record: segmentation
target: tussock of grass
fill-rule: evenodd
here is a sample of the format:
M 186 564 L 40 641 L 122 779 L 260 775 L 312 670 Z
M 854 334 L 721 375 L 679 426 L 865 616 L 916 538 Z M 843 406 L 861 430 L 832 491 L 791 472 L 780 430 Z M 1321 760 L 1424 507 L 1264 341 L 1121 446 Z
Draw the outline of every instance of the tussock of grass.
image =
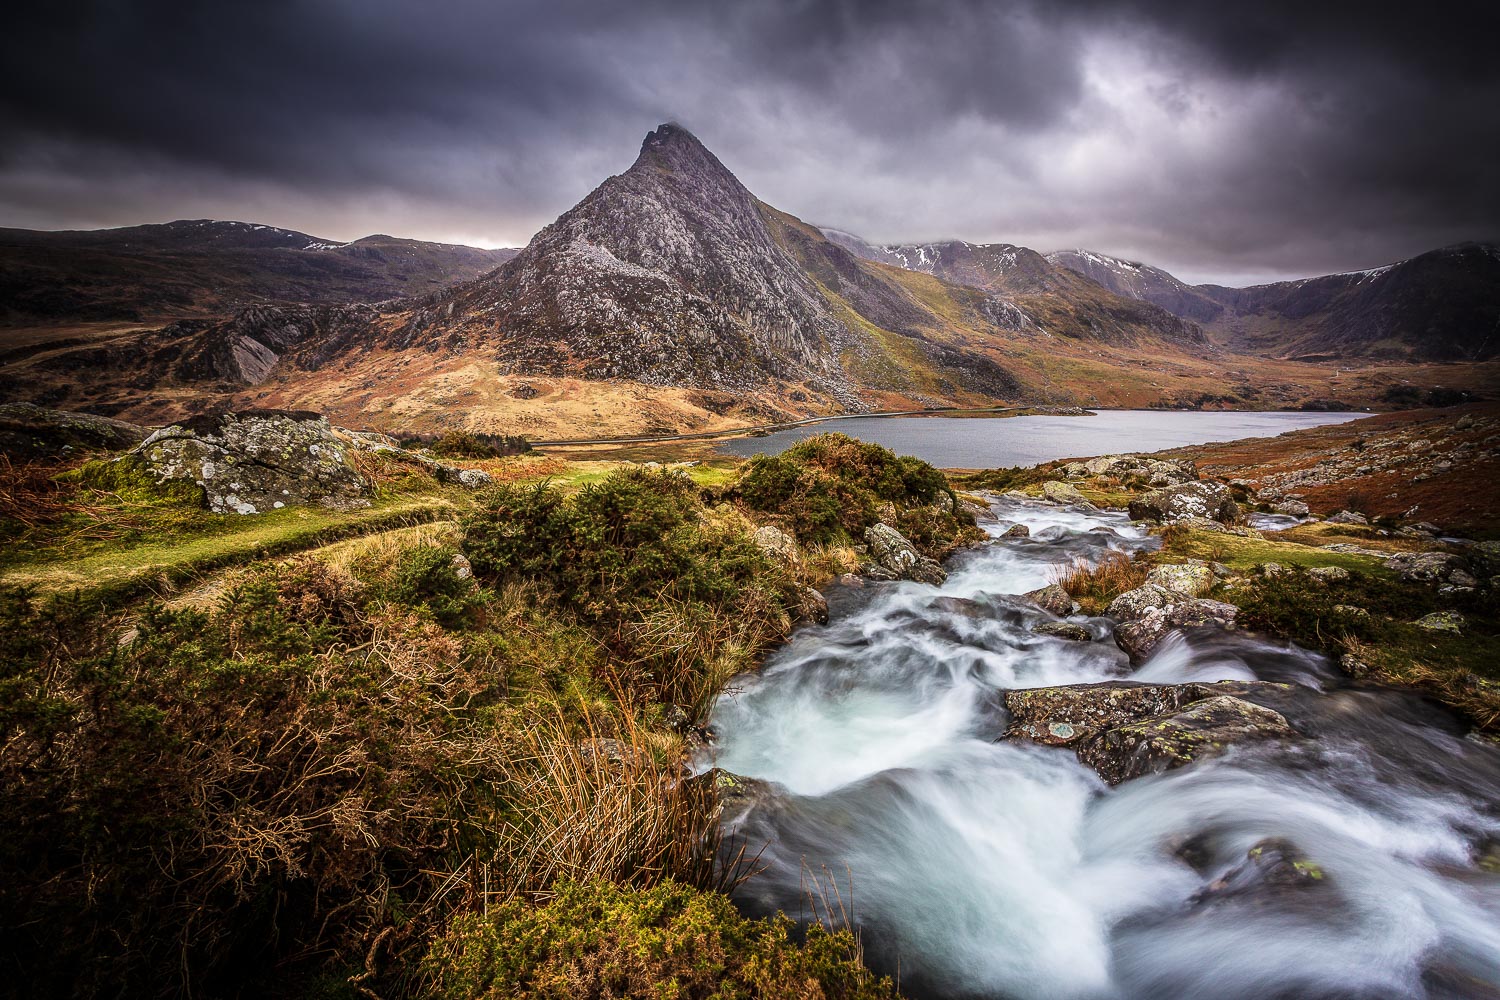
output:
M 1306 568 L 1330 566 L 1380 575 L 1386 572 L 1380 559 L 1359 554 L 1334 552 L 1311 546 L 1284 541 L 1277 536 L 1253 538 L 1171 525 L 1162 532 L 1163 555 L 1219 562 L 1237 570 L 1248 570 L 1269 562 Z M 1325 539 L 1317 544 L 1327 544 Z
M 1147 563 L 1122 552 L 1108 552 L 1095 565 L 1084 559 L 1078 559 L 1070 566 L 1055 570 L 1051 581 L 1061 586 L 1081 605 L 1085 614 L 1100 616 L 1117 595 L 1143 585 L 1150 568 Z

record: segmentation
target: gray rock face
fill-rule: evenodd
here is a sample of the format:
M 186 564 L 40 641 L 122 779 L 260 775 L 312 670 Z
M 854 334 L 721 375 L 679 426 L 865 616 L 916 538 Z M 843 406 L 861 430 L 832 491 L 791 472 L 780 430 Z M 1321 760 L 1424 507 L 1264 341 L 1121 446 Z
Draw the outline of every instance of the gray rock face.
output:
M 1003 538 L 1021 538 L 1030 537 L 1030 530 L 1027 525 L 1018 523 L 1013 525 L 1004 532 L 1001 536 Z
M 947 574 L 936 561 L 921 555 L 910 542 L 895 529 L 881 521 L 866 530 L 864 538 L 873 562 L 872 569 L 883 571 L 886 576 L 867 571 L 866 575 L 879 579 L 904 579 L 938 586 L 946 580 Z
M 1243 696 L 1279 686 L 1257 682 L 1233 682 L 1163 685 L 1109 682 L 1007 691 L 1003 698 L 1011 719 L 1005 738 L 1074 749 L 1082 763 L 1093 768 L 1109 785 L 1174 768 L 1218 753 L 1231 744 L 1253 740 L 1294 738 L 1298 736 L 1281 714 L 1246 700 Z
M 1287 500 L 1277 504 L 1272 508 L 1275 513 L 1295 517 L 1307 517 L 1311 510 L 1306 503 L 1295 500 Z
M 1206 518 L 1226 524 L 1235 524 L 1241 516 L 1228 488 L 1220 484 L 1198 481 L 1179 484 L 1156 490 L 1130 502 L 1129 512 L 1132 519 L 1168 523 L 1188 518 Z
M 345 443 L 335 436 L 326 419 L 310 412 L 250 411 L 205 416 L 157 430 L 129 454 L 160 482 L 195 482 L 204 489 L 206 507 L 214 512 L 254 514 L 297 504 L 344 508 L 367 505 L 372 486 L 349 463 Z
M 1148 583 L 1142 586 L 1125 592 L 1117 596 L 1106 610 L 1106 615 L 1118 622 L 1130 622 L 1145 616 L 1149 611 L 1163 609 L 1179 598 L 1164 587 L 1157 584 Z
M 98 450 L 123 450 L 136 446 L 150 433 L 148 429 L 134 424 L 90 414 L 48 409 L 28 403 L 0 404 L 0 453 L 29 458 L 75 451 Z
M 1329 516 L 1326 521 L 1331 524 L 1342 524 L 1364 526 L 1368 525 L 1368 519 L 1362 514 L 1346 510 L 1342 510 Z

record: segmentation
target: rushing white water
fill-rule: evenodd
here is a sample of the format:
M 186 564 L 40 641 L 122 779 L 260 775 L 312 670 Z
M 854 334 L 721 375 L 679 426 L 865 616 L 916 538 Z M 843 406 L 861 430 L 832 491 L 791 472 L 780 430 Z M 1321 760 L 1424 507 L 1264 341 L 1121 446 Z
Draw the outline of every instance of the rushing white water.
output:
M 833 595 L 834 622 L 802 631 L 760 673 L 741 677 L 715 705 L 716 765 L 776 785 L 726 832 L 764 868 L 736 896 L 747 911 L 827 916 L 858 926 L 873 964 L 896 975 L 911 995 L 938 997 L 1500 997 L 1500 878 L 1475 865 L 1476 855 L 1499 838 L 1500 753 L 1460 737 L 1448 716 L 1404 695 L 1342 688 L 1322 657 L 1285 645 L 1232 633 L 1176 635 L 1134 673 L 1103 620 L 1086 620 L 1097 640 L 1081 644 L 1032 634 L 1029 627 L 1052 616 L 1011 596 L 1046 584 L 1056 566 L 1152 543 L 1120 516 L 1005 503 L 995 534 L 1017 520 L 1029 524 L 1032 538 L 1000 540 L 960 560 L 942 589 L 906 583 Z M 1275 707 L 1312 739 L 1286 747 L 1265 745 L 1109 789 L 1069 751 L 995 741 L 1005 728 L 1000 689 L 1125 678 L 1163 682 L 1259 678 L 1297 683 Z M 1285 838 L 1325 874 L 1311 887 L 1205 897 L 1204 887 L 1243 864 L 1249 848 L 1268 837 Z

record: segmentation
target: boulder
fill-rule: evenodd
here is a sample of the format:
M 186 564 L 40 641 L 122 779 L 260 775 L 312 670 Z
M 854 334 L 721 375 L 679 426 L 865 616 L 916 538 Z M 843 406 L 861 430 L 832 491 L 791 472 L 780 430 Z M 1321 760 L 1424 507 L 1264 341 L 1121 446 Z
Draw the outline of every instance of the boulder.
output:
M 1122 593 L 1113 600 L 1106 610 L 1106 615 L 1118 622 L 1128 622 L 1138 620 L 1153 610 L 1163 609 L 1172 603 L 1176 598 L 1173 593 L 1166 588 L 1157 584 L 1149 583 Z
M 1270 738 L 1291 738 L 1297 735 L 1282 715 L 1243 698 L 1257 691 L 1283 689 L 1285 685 L 1250 682 L 1147 684 L 1119 681 L 1006 691 L 1002 697 L 1011 721 L 1003 738 L 1073 749 L 1081 761 L 1112 785 L 1137 776 L 1167 770 L 1219 752 L 1231 743 Z
M 1424 616 L 1413 623 L 1416 627 L 1429 631 L 1458 635 L 1462 634 L 1467 624 L 1466 618 L 1457 612 L 1449 611 L 1438 611 Z
M 1460 572 L 1467 574 L 1467 564 L 1463 558 L 1453 553 L 1430 551 L 1426 552 L 1403 552 L 1387 557 L 1385 566 L 1395 572 L 1400 580 L 1407 582 L 1445 583 L 1450 581 L 1454 574 Z
M 1235 605 L 1206 599 L 1185 599 L 1161 608 L 1148 609 L 1142 616 L 1119 625 L 1115 633 L 1116 643 L 1136 660 L 1147 657 L 1167 634 L 1175 629 L 1211 627 L 1225 629 L 1235 629 L 1238 609 Z
M 1031 631 L 1036 634 L 1049 636 L 1070 641 L 1078 641 L 1083 642 L 1092 641 L 1094 637 L 1092 631 L 1086 626 L 1071 622 L 1059 621 L 1041 623 L 1032 627 Z
M 1172 523 L 1180 527 L 1196 530 L 1252 538 L 1264 538 L 1263 534 L 1255 529 L 1249 527 L 1226 524 L 1209 518 L 1192 516 L 1178 519 Z
M 947 574 L 936 561 L 921 555 L 910 542 L 895 529 L 883 522 L 879 522 L 865 531 L 864 539 L 873 561 L 871 568 L 884 571 L 889 577 L 866 571 L 867 576 L 876 579 L 905 579 L 937 586 L 945 582 Z
M 23 458 L 38 458 L 80 451 L 107 450 L 123 450 L 135 447 L 149 435 L 149 429 L 134 424 L 90 414 L 48 409 L 28 403 L 0 404 L 0 453 Z
M 1306 503 L 1296 500 L 1287 500 L 1276 504 L 1271 508 L 1275 513 L 1287 516 L 1302 518 L 1309 516 L 1310 508 Z
M 1205 563 L 1183 563 L 1185 564 L 1162 565 L 1156 566 L 1147 574 L 1146 583 L 1162 587 L 1172 592 L 1190 597 L 1199 597 L 1212 589 L 1216 581 L 1213 569 Z
M 1245 860 L 1206 886 L 1192 898 L 1193 903 L 1202 903 L 1249 895 L 1257 896 L 1288 890 L 1299 890 L 1324 884 L 1326 876 L 1324 870 L 1286 839 L 1268 838 L 1257 843 L 1248 850 Z
M 1096 509 L 1076 487 L 1060 481 L 1050 480 L 1042 484 L 1042 492 L 1047 499 L 1057 503 L 1078 506 L 1091 510 Z
M 1052 614 L 1060 616 L 1070 613 L 1072 606 L 1072 597 L 1064 588 L 1057 584 L 1053 584 L 1027 593 L 1021 596 Z
M 820 625 L 826 625 L 829 621 L 829 606 L 826 597 L 819 591 L 809 586 L 799 584 L 797 591 L 796 621 L 801 622 L 809 622 Z
M 753 540 L 766 554 L 776 560 L 791 566 L 799 566 L 803 558 L 797 542 L 791 535 L 774 526 L 763 526 L 754 531 Z
M 1196 469 L 1190 462 L 1149 460 L 1140 474 L 1145 476 L 1148 485 L 1155 487 L 1165 487 L 1195 481 L 1199 478 Z
M 1196 760 L 1217 755 L 1230 745 L 1258 740 L 1295 738 L 1297 734 L 1282 714 L 1232 695 L 1219 695 L 1191 703 L 1176 713 L 1134 722 L 1105 731 L 1078 750 L 1079 761 L 1094 769 L 1110 786 L 1130 779 L 1181 767 Z
M 1350 574 L 1348 570 L 1338 566 L 1313 567 L 1306 572 L 1309 577 L 1325 584 L 1339 583 L 1349 580 Z
M 1004 532 L 1000 537 L 1005 538 L 1023 538 L 1030 537 L 1030 530 L 1027 525 L 1018 523 L 1013 525 Z
M 1347 510 L 1341 510 L 1326 518 L 1327 523 L 1367 526 L 1369 522 L 1365 516 L 1359 513 Z
M 319 505 L 340 509 L 367 505 L 373 487 L 350 463 L 345 442 L 336 436 L 325 418 L 313 412 L 250 410 L 207 415 L 159 429 L 119 461 L 135 461 L 159 482 L 191 482 L 203 487 L 205 507 L 215 512 L 253 514 L 293 505 Z
M 1164 523 L 1176 522 L 1186 518 L 1205 518 L 1225 524 L 1233 524 L 1239 520 L 1240 510 L 1233 500 L 1229 489 L 1221 484 L 1198 481 L 1190 481 L 1156 490 L 1130 501 L 1129 512 L 1132 519 Z

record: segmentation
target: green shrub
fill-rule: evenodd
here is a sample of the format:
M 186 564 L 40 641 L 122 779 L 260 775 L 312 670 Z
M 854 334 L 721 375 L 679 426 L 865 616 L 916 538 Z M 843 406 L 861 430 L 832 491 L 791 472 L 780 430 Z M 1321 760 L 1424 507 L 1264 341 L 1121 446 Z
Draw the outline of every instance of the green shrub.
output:
M 403 440 L 405 446 L 426 444 L 433 455 L 440 457 L 468 459 L 487 459 L 522 454 L 532 451 L 530 445 L 524 438 L 505 435 L 498 435 L 460 430 L 451 430 L 436 438 L 410 437 Z
M 864 529 L 884 518 L 930 555 L 943 555 L 975 527 L 972 518 L 961 512 L 956 496 L 942 473 L 927 463 L 833 432 L 809 438 L 777 456 L 758 456 L 749 462 L 728 493 L 750 509 L 773 517 L 806 544 L 827 544 L 861 540 Z
M 574 1000 L 583 996 L 621 1000 L 735 1000 L 741 998 L 804 998 L 808 1000 L 871 1000 L 899 997 L 890 980 L 877 978 L 860 963 L 857 942 L 848 932 L 830 933 L 815 925 L 801 947 L 790 938 L 790 920 L 755 921 L 740 916 L 724 896 L 668 882 L 643 892 L 633 892 L 602 882 L 564 884 L 544 907 L 511 902 L 486 917 L 463 917 L 431 950 L 423 966 L 434 996 L 453 1000 Z

